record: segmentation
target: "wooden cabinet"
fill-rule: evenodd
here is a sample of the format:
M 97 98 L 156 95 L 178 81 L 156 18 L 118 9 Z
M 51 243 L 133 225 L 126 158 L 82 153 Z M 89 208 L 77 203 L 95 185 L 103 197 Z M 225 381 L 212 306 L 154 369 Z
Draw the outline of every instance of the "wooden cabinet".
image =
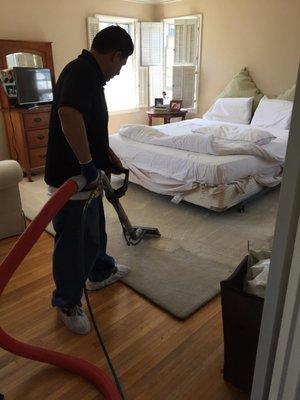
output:
M 11 158 L 19 162 L 27 176 L 29 181 L 32 181 L 31 174 L 35 169 L 43 167 L 45 164 L 51 106 L 49 105 L 42 105 L 33 108 L 17 107 L 17 99 L 10 98 L 0 82 L 0 111 L 3 116 L 5 129 Z M 11 40 L 0 39 L 0 70 L 10 68 L 9 61 L 14 55 L 27 57 L 24 65 L 17 64 L 13 66 L 29 66 L 34 67 L 37 65 L 27 65 L 29 56 L 35 60 L 39 59 L 40 67 L 50 69 L 52 82 L 53 87 L 55 83 L 55 78 L 51 42 L 43 42 Z M 19 62 L 22 63 L 22 57 Z
M 19 162 L 26 174 L 29 181 L 32 181 L 31 174 L 35 169 L 43 167 L 45 165 L 48 137 L 49 122 L 50 118 L 51 106 L 41 106 L 30 109 L 12 108 L 3 111 L 7 134 L 8 141 L 11 157 Z

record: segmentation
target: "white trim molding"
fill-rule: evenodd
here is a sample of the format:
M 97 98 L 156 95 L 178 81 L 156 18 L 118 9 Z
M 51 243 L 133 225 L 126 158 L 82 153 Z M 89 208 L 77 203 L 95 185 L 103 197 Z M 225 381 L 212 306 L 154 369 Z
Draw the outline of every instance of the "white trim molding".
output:
M 150 4 L 157 5 L 161 4 L 170 3 L 180 2 L 183 0 L 124 0 L 124 1 L 137 3 Z
M 298 219 L 298 228 L 295 241 L 294 252 L 291 267 L 283 315 L 276 354 L 270 390 L 269 398 L 278 400 L 282 399 L 295 400 L 299 399 L 300 349 L 300 272 L 300 219 Z
M 263 310 L 253 383 L 252 387 L 251 400 L 297 400 L 300 396 L 285 397 L 286 383 L 294 383 L 295 373 L 299 373 L 299 369 L 295 369 L 291 380 L 286 380 L 287 374 L 295 364 L 293 357 L 299 353 L 292 354 L 295 345 L 300 344 L 293 341 L 293 333 L 299 335 L 297 314 L 300 301 L 295 293 L 289 291 L 289 278 L 293 279 L 294 264 L 298 258 L 293 260 L 293 256 L 298 257 L 299 248 L 295 248 L 295 243 L 300 212 L 300 160 L 299 155 L 300 137 L 298 133 L 300 126 L 300 116 L 298 112 L 300 101 L 300 69 L 299 69 L 289 135 L 284 174 L 281 186 L 280 197 L 273 244 L 270 269 Z M 281 326 L 290 316 L 292 325 L 288 326 L 288 338 L 280 335 Z M 272 390 L 276 397 L 269 397 L 273 374 L 275 379 L 280 379 L 280 387 L 275 389 L 274 380 Z M 293 315 L 284 315 L 285 301 L 289 301 L 293 309 Z M 282 360 L 276 356 L 277 347 L 287 351 Z M 291 296 L 297 297 L 296 303 L 290 302 Z M 288 340 L 284 349 L 284 339 Z M 279 388 L 279 397 L 275 392 Z M 284 361 L 281 367 L 279 361 Z M 294 390 L 295 386 L 290 388 Z
M 137 21 L 137 18 L 132 18 L 115 16 L 99 14 L 95 14 L 95 17 L 99 19 L 100 21 L 105 22 L 110 22 L 127 23 L 132 23 Z

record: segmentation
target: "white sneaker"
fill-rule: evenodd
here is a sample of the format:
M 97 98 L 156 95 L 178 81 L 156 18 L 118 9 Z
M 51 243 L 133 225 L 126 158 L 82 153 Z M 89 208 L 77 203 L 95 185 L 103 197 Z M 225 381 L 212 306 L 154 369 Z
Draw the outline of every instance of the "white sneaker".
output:
M 80 306 L 76 306 L 72 308 L 61 308 L 57 307 L 58 316 L 59 316 L 69 330 L 75 333 L 84 335 L 90 332 L 90 323 L 86 315 Z
M 122 278 L 129 273 L 130 269 L 129 267 L 123 265 L 117 264 L 116 265 L 117 270 L 116 272 L 111 274 L 108 278 L 102 281 L 93 282 L 88 279 L 87 278 L 86 284 L 86 288 L 90 291 L 98 290 L 116 282 L 117 281 L 121 278 Z

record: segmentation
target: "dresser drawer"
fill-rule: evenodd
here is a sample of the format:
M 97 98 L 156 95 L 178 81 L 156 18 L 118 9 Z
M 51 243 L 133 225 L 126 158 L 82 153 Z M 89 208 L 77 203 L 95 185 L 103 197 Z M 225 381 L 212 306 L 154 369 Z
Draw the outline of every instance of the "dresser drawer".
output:
M 50 113 L 48 112 L 42 112 L 40 113 L 33 113 L 23 114 L 23 117 L 25 129 L 31 129 L 48 128 L 49 124 L 50 117 Z
M 39 148 L 33 149 L 29 151 L 30 157 L 30 167 L 33 168 L 44 166 L 46 161 L 46 156 L 47 148 L 45 147 L 41 148 Z
M 41 130 L 28 131 L 26 132 L 27 138 L 27 140 L 29 148 L 34 148 L 43 147 L 47 146 L 48 136 L 48 129 L 39 129 Z

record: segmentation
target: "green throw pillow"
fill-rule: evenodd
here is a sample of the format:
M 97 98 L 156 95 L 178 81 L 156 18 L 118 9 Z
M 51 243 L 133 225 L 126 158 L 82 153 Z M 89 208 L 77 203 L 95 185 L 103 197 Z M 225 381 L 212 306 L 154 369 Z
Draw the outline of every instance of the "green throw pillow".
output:
M 251 77 L 247 68 L 244 68 L 236 75 L 233 78 L 227 85 L 223 91 L 216 98 L 233 97 L 254 97 L 253 110 L 255 110 L 260 100 L 263 96 L 263 94 L 257 87 L 255 83 Z
M 289 89 L 285 91 L 285 92 L 278 95 L 277 98 L 278 99 L 292 101 L 294 101 L 295 94 L 296 84 L 292 86 L 293 87 Z

